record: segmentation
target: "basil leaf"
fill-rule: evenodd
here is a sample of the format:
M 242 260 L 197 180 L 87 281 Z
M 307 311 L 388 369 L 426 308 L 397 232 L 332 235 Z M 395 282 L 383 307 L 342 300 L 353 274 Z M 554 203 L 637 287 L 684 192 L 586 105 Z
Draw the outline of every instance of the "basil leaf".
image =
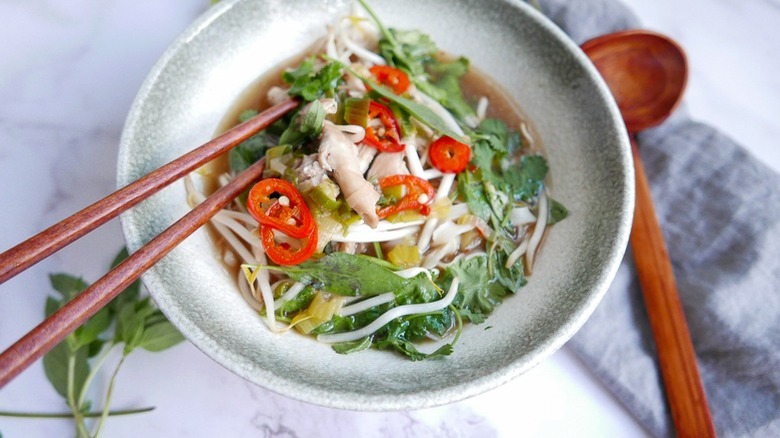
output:
M 73 334 L 77 346 L 80 347 L 87 346 L 98 339 L 98 338 L 104 331 L 108 329 L 111 324 L 112 320 L 110 312 L 108 308 L 103 308 L 90 318 L 81 326 L 74 331 Z
M 58 300 L 51 296 L 47 296 L 45 307 L 45 316 L 48 317 L 50 316 L 64 304 L 61 300 Z
M 124 304 L 117 315 L 117 322 L 115 334 L 115 343 L 125 343 L 125 354 L 128 354 L 138 346 L 144 331 L 147 317 L 151 316 L 156 311 L 148 297 L 138 302 L 128 302 Z
M 161 351 L 182 342 L 184 338 L 181 334 L 169 321 L 165 320 L 145 327 L 143 332 L 138 342 L 138 346 L 148 351 L 155 352 Z
M 50 274 L 49 276 L 52 287 L 61 294 L 65 302 L 69 301 L 89 286 L 82 278 L 77 277 L 67 274 L 59 273 L 57 274 Z
M 292 278 L 306 285 L 310 285 L 314 288 L 336 294 L 349 296 L 362 295 L 375 295 L 400 289 L 410 281 L 395 274 L 388 267 L 388 263 L 371 257 L 338 252 L 334 252 L 316 261 L 308 261 L 296 266 L 281 267 L 272 267 L 271 269 L 282 271 Z
M 451 130 L 442 118 L 425 105 L 418 103 L 404 97 L 397 95 L 385 87 L 378 84 L 371 80 L 360 75 L 353 71 L 350 72 L 370 86 L 372 92 L 396 104 L 401 108 L 408 112 L 413 116 L 439 133 L 459 140 L 464 140 L 463 136 Z
M 67 398 L 67 391 L 69 367 L 69 358 L 73 355 L 73 387 L 75 395 L 79 393 L 85 382 L 90 369 L 87 360 L 87 350 L 81 347 L 74 352 L 70 349 L 66 340 L 58 344 L 43 357 L 43 365 L 46 376 L 56 391 L 62 396 Z

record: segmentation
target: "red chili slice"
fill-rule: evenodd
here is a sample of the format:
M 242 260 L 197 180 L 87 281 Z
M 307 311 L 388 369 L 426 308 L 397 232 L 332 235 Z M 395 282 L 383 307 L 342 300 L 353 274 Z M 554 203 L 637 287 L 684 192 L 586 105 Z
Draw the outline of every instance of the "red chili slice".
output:
M 391 88 L 394 93 L 399 95 L 404 93 L 409 87 L 410 81 L 407 75 L 400 69 L 385 65 L 375 65 L 368 70 L 376 77 L 378 82 Z
M 366 129 L 365 137 L 363 141 L 373 147 L 383 152 L 399 152 L 404 150 L 405 146 L 400 143 L 400 131 L 396 120 L 391 110 L 386 106 L 371 100 L 369 107 L 369 125 Z M 382 125 L 381 129 L 376 130 L 371 126 L 371 120 L 378 119 Z
M 380 218 L 385 218 L 389 216 L 405 210 L 419 210 L 421 214 L 426 215 L 430 214 L 430 206 L 427 204 L 432 201 L 435 194 L 434 188 L 427 180 L 411 175 L 404 175 L 399 174 L 387 176 L 379 180 L 379 184 L 382 189 L 390 187 L 402 185 L 406 187 L 407 191 L 404 197 L 395 204 L 378 209 L 377 214 Z M 420 197 L 424 195 L 426 199 L 421 203 Z
M 260 226 L 261 237 L 265 252 L 272 261 L 279 265 L 283 265 L 287 266 L 300 264 L 310 258 L 316 250 L 318 238 L 316 230 L 309 236 L 300 239 L 300 247 L 294 248 L 288 242 L 276 242 L 273 228 L 269 226 Z
M 276 178 L 267 178 L 259 182 L 250 190 L 247 203 L 247 208 L 251 215 L 263 226 L 278 230 L 287 235 L 294 238 L 304 238 L 316 232 L 316 226 L 312 215 L 300 193 L 292 184 L 284 180 Z M 280 202 L 282 196 L 286 197 L 286 202 Z M 278 199 L 271 197 L 275 194 L 279 195 Z
M 437 169 L 443 172 L 458 173 L 466 169 L 471 157 L 471 150 L 469 146 L 452 138 L 444 135 L 432 143 L 429 149 L 429 157 L 433 166 Z

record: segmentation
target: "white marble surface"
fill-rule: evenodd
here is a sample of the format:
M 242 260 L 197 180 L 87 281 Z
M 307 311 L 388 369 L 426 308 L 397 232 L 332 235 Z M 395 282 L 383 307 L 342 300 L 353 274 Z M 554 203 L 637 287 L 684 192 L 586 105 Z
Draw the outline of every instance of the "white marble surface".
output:
M 147 72 L 165 48 L 208 4 L 207 0 L 134 1 L 126 0 L 29 0 L 25 2 L 0 1 L 0 225 L 0 251 L 10 247 L 69 214 L 108 194 L 113 188 L 118 139 L 131 101 Z M 361 413 L 333 410 L 300 403 L 253 386 L 220 367 L 188 343 L 158 354 L 133 354 L 119 376 L 113 407 L 120 409 L 152 405 L 158 408 L 151 413 L 110 419 L 104 432 L 108 437 L 153 436 L 328 436 L 336 432 L 353 436 L 644 436 L 646 432 L 565 347 L 533 370 L 502 387 L 451 406 L 400 413 Z M 780 39 L 780 3 L 776 0 L 626 0 L 647 26 L 677 38 L 689 54 L 691 73 L 686 103 L 691 116 L 721 128 L 773 168 L 780 172 L 780 82 L 777 43 Z M 91 282 L 100 276 L 123 243 L 117 220 L 0 286 L 0 346 L 3 350 L 41 320 L 45 298 L 51 292 L 46 274 L 61 271 L 79 274 Z M 64 411 L 65 405 L 45 379 L 41 363 L 37 363 L 0 391 L 0 410 Z M 66 420 L 35 420 L 0 418 L 0 433 L 4 438 L 72 436 L 72 425 Z

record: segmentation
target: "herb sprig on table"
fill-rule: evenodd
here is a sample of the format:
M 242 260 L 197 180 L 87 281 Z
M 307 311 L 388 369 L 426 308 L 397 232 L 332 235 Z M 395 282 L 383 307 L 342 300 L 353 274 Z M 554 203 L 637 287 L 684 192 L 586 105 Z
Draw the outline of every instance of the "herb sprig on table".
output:
M 47 379 L 64 399 L 71 413 L 54 413 L 0 412 L 1 416 L 9 416 L 33 418 L 74 418 L 77 438 L 98 437 L 108 416 L 133 414 L 151 411 L 151 407 L 111 412 L 110 406 L 117 375 L 128 356 L 139 348 L 154 352 L 161 351 L 180 343 L 184 338 L 148 297 L 142 297 L 140 281 L 136 281 L 43 357 L 43 364 Z M 89 286 L 83 279 L 69 274 L 59 273 L 49 275 L 52 287 L 59 294 L 47 297 L 45 311 L 47 317 L 66 304 Z M 89 390 L 103 367 L 116 355 L 111 353 L 118 347 L 122 348 L 121 354 L 113 369 L 102 404 L 102 408 L 94 409 L 95 403 L 88 399 Z M 129 255 L 124 248 L 116 257 L 111 267 L 115 267 Z M 98 419 L 91 432 L 88 423 L 91 418 Z

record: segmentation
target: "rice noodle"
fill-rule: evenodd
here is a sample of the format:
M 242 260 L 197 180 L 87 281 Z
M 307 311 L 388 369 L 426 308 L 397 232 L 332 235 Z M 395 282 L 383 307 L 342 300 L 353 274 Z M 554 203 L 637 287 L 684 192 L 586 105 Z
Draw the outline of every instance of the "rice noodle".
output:
M 476 112 L 478 120 L 481 121 L 485 119 L 487 110 L 489 104 L 489 100 L 486 96 L 482 96 L 479 100 L 477 106 Z
M 454 253 L 459 249 L 459 240 L 450 240 L 443 244 L 428 252 L 421 265 L 424 268 L 430 269 L 438 265 L 444 257 Z
M 458 203 L 452 205 L 450 209 L 449 213 L 445 219 L 446 220 L 454 221 L 458 219 L 467 214 L 470 214 L 470 210 L 467 203 Z
M 528 224 L 536 222 L 536 218 L 528 207 L 524 206 L 522 207 L 516 207 L 511 210 L 510 215 L 510 219 L 511 223 L 515 226 L 519 226 Z
M 306 286 L 302 283 L 298 282 L 294 282 L 294 284 L 279 298 L 274 302 L 274 307 L 277 308 L 286 302 L 291 300 L 295 298 Z
M 463 131 L 454 116 L 437 101 L 416 88 L 409 88 L 409 92 L 413 99 L 426 106 L 439 116 L 444 121 L 448 128 L 458 135 L 463 136 L 465 135 Z
M 349 316 L 369 309 L 376 306 L 390 302 L 395 300 L 395 294 L 392 292 L 388 292 L 364 300 L 341 308 L 340 315 L 343 316 Z
M 351 232 L 346 235 L 334 234 L 331 239 L 333 242 L 352 242 L 359 243 L 382 242 L 391 241 L 415 234 L 419 231 L 420 226 L 408 226 L 408 227 L 397 229 L 381 231 L 373 230 Z
M 504 266 L 509 270 L 517 261 L 521 257 L 525 254 L 528 249 L 529 245 L 529 238 L 524 238 L 520 243 L 516 249 L 509 255 Z
M 353 341 L 369 336 L 389 322 L 396 318 L 421 313 L 429 313 L 444 309 L 451 304 L 455 297 L 458 289 L 459 281 L 457 277 L 454 277 L 447 293 L 443 298 L 437 301 L 429 303 L 404 305 L 390 309 L 368 325 L 360 329 L 349 332 L 333 334 L 322 334 L 317 336 L 317 340 L 321 342 L 330 344 Z
M 262 301 L 258 297 L 253 294 L 251 289 L 248 284 L 247 280 L 243 272 L 240 269 L 237 273 L 237 278 L 236 278 L 239 289 L 243 299 L 256 311 L 261 311 L 263 307 Z
M 257 261 L 253 255 L 235 235 L 229 228 L 217 222 L 212 222 L 212 224 L 218 233 L 223 237 L 225 241 L 238 255 L 243 262 L 247 264 L 257 264 Z
M 402 270 L 396 271 L 393 272 L 397 275 L 404 278 L 411 278 L 416 276 L 421 273 L 425 273 L 428 278 L 432 280 L 431 270 L 420 267 L 413 267 Z
M 437 246 L 452 240 L 458 240 L 460 235 L 474 229 L 476 225 L 468 224 L 458 225 L 451 221 L 444 221 L 433 231 L 432 238 L 432 245 Z
M 383 57 L 363 47 L 352 40 L 344 29 L 343 24 L 345 21 L 349 22 L 349 19 L 345 19 L 340 22 L 337 30 L 338 36 L 346 47 L 350 50 L 357 56 L 368 63 L 376 65 L 386 65 L 386 62 Z
M 228 228 L 252 246 L 256 246 L 260 244 L 260 240 L 257 236 L 253 235 L 249 229 L 242 225 L 236 220 L 224 214 L 221 210 L 211 220 L 214 225 L 219 224 Z
M 526 258 L 527 269 L 529 273 L 531 273 L 536 251 L 544 233 L 547 221 L 548 211 L 546 194 L 543 190 L 540 196 L 538 206 L 538 217 L 532 234 L 530 238 Z
M 522 122 L 520 125 L 520 129 L 522 133 L 526 138 L 528 141 L 530 146 L 534 144 L 535 140 L 526 122 Z
M 423 170 L 422 175 L 417 175 L 424 179 L 429 180 L 441 177 L 444 175 L 444 172 L 434 168 Z
M 426 179 L 424 175 L 423 166 L 418 153 L 416 143 L 416 136 L 413 134 L 402 140 L 404 144 L 404 150 L 408 167 L 411 174 L 418 177 Z
M 434 230 L 438 223 L 438 218 L 429 218 L 425 224 L 419 236 L 418 242 L 417 246 L 421 253 L 427 250 Z M 435 196 L 434 201 L 438 200 L 449 195 L 449 192 L 457 175 L 453 173 L 445 173 L 441 180 Z
M 262 299 L 264 304 L 266 315 L 266 322 L 268 326 L 273 332 L 277 333 L 282 331 L 276 324 L 274 299 L 273 298 L 273 291 L 270 284 L 270 277 L 268 269 L 257 267 L 255 273 L 255 281 L 250 284 L 254 295 L 256 295 L 255 282 L 259 287 Z M 260 266 L 264 266 L 268 264 L 262 243 L 258 246 L 253 247 L 254 252 L 254 256 L 257 261 L 251 265 Z

